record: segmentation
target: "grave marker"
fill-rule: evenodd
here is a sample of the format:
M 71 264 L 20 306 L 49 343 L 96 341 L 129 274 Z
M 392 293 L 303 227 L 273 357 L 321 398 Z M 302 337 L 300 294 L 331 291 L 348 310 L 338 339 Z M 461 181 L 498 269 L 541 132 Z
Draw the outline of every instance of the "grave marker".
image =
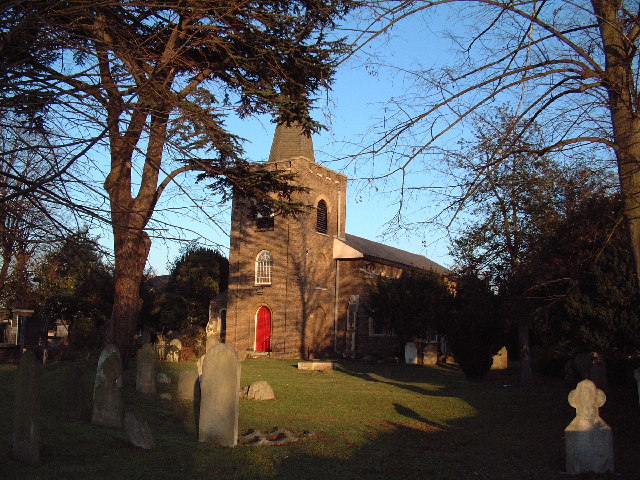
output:
M 218 445 L 234 447 L 237 443 L 238 431 L 239 396 L 240 382 L 240 362 L 234 349 L 224 344 L 217 344 L 212 347 L 205 356 L 202 369 L 200 414 L 199 423 L 199 441 L 213 443 Z
M 156 385 L 157 355 L 155 350 L 151 344 L 147 343 L 137 352 L 136 388 L 137 391 L 143 393 L 156 393 Z
M 590 380 L 582 380 L 575 389 L 570 392 L 568 398 L 570 405 L 576 409 L 576 418 L 565 428 L 566 473 L 571 474 L 613 472 L 613 446 L 611 429 L 599 415 L 599 408 L 606 402 L 606 395 Z
M 31 351 L 26 351 L 20 360 L 17 373 L 14 403 L 13 448 L 14 457 L 24 462 L 35 464 L 39 462 L 39 441 L 40 431 L 39 404 L 40 400 L 39 383 L 42 365 Z
M 122 423 L 122 402 L 120 389 L 122 385 L 122 368 L 120 355 L 116 346 L 112 345 L 107 345 L 103 350 L 99 358 L 93 397 L 94 401 L 92 419 L 92 423 L 99 425 L 113 427 L 121 427 Z

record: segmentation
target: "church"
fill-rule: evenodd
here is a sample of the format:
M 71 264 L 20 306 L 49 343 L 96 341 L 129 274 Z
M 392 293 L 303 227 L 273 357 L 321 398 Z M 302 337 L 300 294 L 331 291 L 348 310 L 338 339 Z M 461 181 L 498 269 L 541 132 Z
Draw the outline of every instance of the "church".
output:
M 312 139 L 297 125 L 279 124 L 276 129 L 268 161 L 258 167 L 284 170 L 295 174 L 297 183 L 310 189 L 293 199 L 314 207 L 306 213 L 288 217 L 255 215 L 246 200 L 235 197 L 232 202 L 228 290 L 212 301 L 210 313 L 216 324 L 222 340 L 239 351 L 267 352 L 274 356 L 290 358 L 364 357 L 387 358 L 400 351 L 400 339 L 374 319 L 366 308 L 367 285 L 378 276 L 396 277 L 407 269 L 424 269 L 446 274 L 446 269 L 423 256 L 411 253 L 346 233 L 346 176 L 316 163 Z

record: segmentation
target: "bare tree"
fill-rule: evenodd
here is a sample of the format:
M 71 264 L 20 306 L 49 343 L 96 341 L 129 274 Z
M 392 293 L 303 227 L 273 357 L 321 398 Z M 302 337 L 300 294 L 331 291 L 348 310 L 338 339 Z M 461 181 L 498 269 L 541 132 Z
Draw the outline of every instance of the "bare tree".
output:
M 409 17 L 416 21 L 423 19 L 429 26 L 430 14 L 447 9 L 449 22 L 458 26 L 449 30 L 448 37 L 458 55 L 453 63 L 439 68 L 403 68 L 410 87 L 388 102 L 383 122 L 378 126 L 380 134 L 358 153 L 380 156 L 385 151 L 392 162 L 387 175 L 397 173 L 405 177 L 415 165 L 430 154 L 439 155 L 443 140 L 475 114 L 483 115 L 491 103 L 509 103 L 515 111 L 514 130 L 504 132 L 506 138 L 517 138 L 538 125 L 544 129 L 545 144 L 527 153 L 539 155 L 557 152 L 569 155 L 578 152 L 591 157 L 593 166 L 603 157 L 615 157 L 638 275 L 640 271 L 640 119 L 638 81 L 640 18 L 637 3 L 623 0 L 594 0 L 590 2 L 529 0 L 508 1 L 496 0 L 414 0 L 398 2 L 368 2 L 374 9 L 374 19 L 356 43 L 361 47 L 375 38 L 396 28 L 402 35 L 402 22 Z M 460 190 L 453 205 L 456 212 L 503 159 L 499 141 L 487 162 L 466 189 Z M 425 57 L 425 62 L 436 61 Z
M 297 1 L 145 1 L 96 0 L 91 2 L 77 1 L 15 1 L 3 15 L 9 26 L 5 37 L 22 47 L 21 56 L 15 56 L 21 75 L 4 75 L 10 80 L 12 99 L 21 95 L 45 101 L 49 115 L 40 117 L 45 123 L 53 111 L 67 122 L 70 137 L 98 139 L 110 163 L 104 181 L 114 239 L 115 269 L 115 300 L 106 340 L 117 345 L 125 358 L 131 355 L 133 335 L 141 304 L 139 289 L 151 242 L 147 228 L 164 190 L 181 174 L 198 171 L 200 180 L 209 180 L 215 192 L 233 190 L 271 203 L 275 212 L 291 211 L 290 195 L 295 189 L 288 174 L 254 168 L 242 158 L 241 138 L 228 131 L 223 120 L 229 111 L 244 115 L 271 112 L 282 122 L 300 122 L 309 133 L 318 126 L 309 116 L 310 95 L 327 85 L 333 73 L 332 57 L 342 48 L 340 42 L 326 40 L 326 31 L 354 2 L 349 0 Z M 19 36 L 26 32 L 36 40 L 45 35 L 48 41 L 25 47 Z M 100 155 L 98 147 L 91 152 Z

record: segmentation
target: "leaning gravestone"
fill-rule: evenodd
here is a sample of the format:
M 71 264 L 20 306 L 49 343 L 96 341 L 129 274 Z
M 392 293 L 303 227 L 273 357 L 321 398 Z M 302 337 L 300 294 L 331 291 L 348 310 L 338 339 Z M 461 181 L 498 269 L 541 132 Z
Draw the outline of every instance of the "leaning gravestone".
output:
M 153 449 L 155 446 L 155 440 L 147 422 L 140 418 L 137 414 L 132 411 L 127 411 L 124 420 L 124 429 L 131 443 L 138 448 L 147 449 Z
M 29 463 L 39 463 L 39 442 L 40 430 L 39 407 L 39 381 L 42 365 L 31 351 L 27 351 L 22 356 L 19 363 L 16 381 L 14 404 L 13 454 L 18 460 Z
M 94 401 L 92 419 L 92 423 L 99 425 L 113 427 L 121 427 L 122 423 L 122 400 L 121 396 L 122 376 L 122 366 L 119 352 L 116 346 L 112 345 L 107 345 L 103 350 L 99 358 L 93 396 Z
M 216 344 L 207 353 L 203 363 L 201 385 L 201 398 L 199 424 L 199 442 L 206 442 L 231 447 L 237 445 L 238 427 L 240 376 L 240 362 L 234 349 L 225 344 Z
M 640 368 L 634 370 L 634 377 L 638 385 L 638 390 L 639 404 L 640 402 Z
M 137 391 L 143 393 L 156 393 L 156 383 L 157 355 L 155 350 L 151 344 L 147 343 L 137 352 L 136 388 Z
M 415 342 L 407 342 L 405 346 L 405 364 L 417 364 L 418 357 L 417 354 L 417 347 Z
M 613 446 L 611 429 L 599 415 L 599 408 L 606 402 L 606 397 L 603 391 L 597 388 L 592 380 L 583 380 L 577 385 L 576 389 L 570 392 L 568 399 L 570 405 L 576 409 L 576 417 L 565 430 L 566 468 L 567 474 L 596 473 L 614 472 L 613 458 Z

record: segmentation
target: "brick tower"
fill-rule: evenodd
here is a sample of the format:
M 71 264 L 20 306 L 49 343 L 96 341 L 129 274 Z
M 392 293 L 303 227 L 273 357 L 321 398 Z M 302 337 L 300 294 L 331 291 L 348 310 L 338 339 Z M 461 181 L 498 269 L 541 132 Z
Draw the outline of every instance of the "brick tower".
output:
M 234 197 L 232 208 L 230 252 L 230 274 L 225 325 L 226 343 L 239 350 L 269 351 L 282 356 L 298 357 L 332 355 L 335 350 L 337 308 L 336 297 L 336 262 L 333 257 L 333 239 L 345 239 L 345 216 L 346 176 L 315 163 L 312 139 L 303 133 L 300 125 L 277 125 L 268 161 L 262 167 L 289 171 L 297 175 L 295 182 L 311 189 L 293 199 L 314 207 L 296 217 L 264 217 L 252 214 L 246 201 Z

